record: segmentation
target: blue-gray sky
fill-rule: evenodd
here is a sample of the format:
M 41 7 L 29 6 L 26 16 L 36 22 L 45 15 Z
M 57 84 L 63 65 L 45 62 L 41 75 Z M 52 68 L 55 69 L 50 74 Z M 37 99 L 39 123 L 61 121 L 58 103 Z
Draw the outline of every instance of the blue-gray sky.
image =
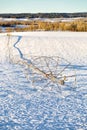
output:
M 42 12 L 40 13 L 47 12 L 67 12 L 65 13 L 70 12 L 87 12 L 87 0 L 0 0 L 0 13 L 35 13 Z

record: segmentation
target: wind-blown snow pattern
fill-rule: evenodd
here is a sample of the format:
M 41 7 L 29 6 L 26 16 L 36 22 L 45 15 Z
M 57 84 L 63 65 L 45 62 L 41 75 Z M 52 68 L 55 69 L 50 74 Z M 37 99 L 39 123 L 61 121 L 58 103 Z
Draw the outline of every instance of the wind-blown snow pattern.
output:
M 30 32 L 28 33 L 14 33 L 10 35 L 2 34 L 0 36 L 0 130 L 87 130 L 87 33 L 59 32 Z M 70 75 L 72 72 L 72 68 L 76 74 L 76 78 L 75 82 L 71 83 L 71 79 L 63 86 L 61 86 L 61 92 L 58 91 L 58 87 L 54 84 L 49 84 L 46 86 L 42 85 L 48 80 L 39 80 L 36 86 L 32 81 L 34 77 L 30 74 L 32 70 L 27 70 L 28 68 L 24 65 L 19 64 L 19 60 L 28 62 L 26 63 L 31 63 L 33 56 L 59 56 L 65 59 L 71 63 L 71 65 L 67 72 Z

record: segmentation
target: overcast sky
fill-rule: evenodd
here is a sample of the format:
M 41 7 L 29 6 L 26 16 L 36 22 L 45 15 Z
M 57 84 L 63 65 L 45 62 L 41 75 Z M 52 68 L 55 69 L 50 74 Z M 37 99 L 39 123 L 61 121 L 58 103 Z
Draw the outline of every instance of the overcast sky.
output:
M 65 13 L 70 12 L 87 12 L 87 0 L 0 0 L 0 13 L 35 13 L 42 12 L 40 13 L 47 12 L 67 12 Z

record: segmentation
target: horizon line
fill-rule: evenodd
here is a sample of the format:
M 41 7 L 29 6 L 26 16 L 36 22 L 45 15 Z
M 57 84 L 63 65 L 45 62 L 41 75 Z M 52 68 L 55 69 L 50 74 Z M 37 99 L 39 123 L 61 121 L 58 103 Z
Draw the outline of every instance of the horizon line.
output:
M 42 14 L 49 13 L 47 14 L 55 13 L 59 13 L 60 14 L 65 13 L 69 14 L 68 13 L 72 14 L 70 13 L 87 13 L 87 11 L 85 12 L 86 11 L 82 12 L 81 12 L 77 11 L 79 12 L 19 12 L 15 13 L 17 12 L 13 13 L 8 12 L 6 13 L 0 13 L 1 14 Z

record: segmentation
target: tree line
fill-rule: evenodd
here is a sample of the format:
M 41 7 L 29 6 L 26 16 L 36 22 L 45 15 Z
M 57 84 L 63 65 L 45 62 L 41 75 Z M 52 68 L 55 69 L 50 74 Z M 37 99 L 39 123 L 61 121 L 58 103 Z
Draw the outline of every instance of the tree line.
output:
M 5 18 L 67 18 L 80 17 L 87 17 L 87 12 L 82 12 L 78 13 L 25 13 L 13 14 L 9 13 L 5 14 L 0 14 L 0 17 Z

